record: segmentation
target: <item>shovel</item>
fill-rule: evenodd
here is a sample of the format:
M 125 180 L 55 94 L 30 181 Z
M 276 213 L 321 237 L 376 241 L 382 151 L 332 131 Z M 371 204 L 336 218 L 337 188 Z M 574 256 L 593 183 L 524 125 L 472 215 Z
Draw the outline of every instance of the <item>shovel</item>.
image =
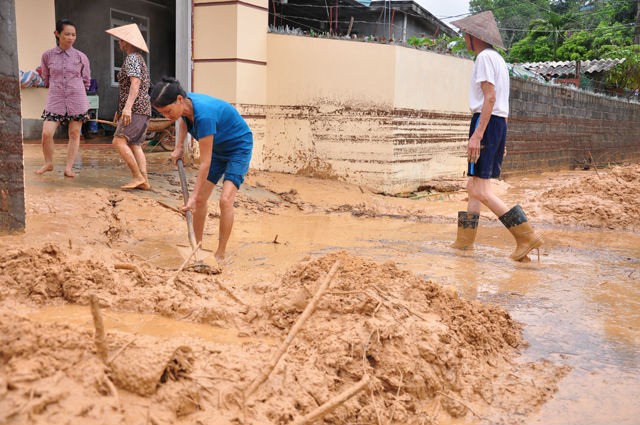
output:
M 211 252 L 198 247 L 193 226 L 193 216 L 191 210 L 186 210 L 186 219 L 188 231 L 188 236 L 191 248 L 191 250 L 187 252 L 188 251 L 179 248 L 180 252 L 185 259 L 191 255 L 194 250 L 199 249 L 194 256 L 196 263 L 201 261 Z M 184 204 L 187 204 L 189 197 L 188 188 L 184 168 L 182 159 L 178 159 L 177 164 L 179 173 Z M 204 255 L 198 255 L 201 251 Z

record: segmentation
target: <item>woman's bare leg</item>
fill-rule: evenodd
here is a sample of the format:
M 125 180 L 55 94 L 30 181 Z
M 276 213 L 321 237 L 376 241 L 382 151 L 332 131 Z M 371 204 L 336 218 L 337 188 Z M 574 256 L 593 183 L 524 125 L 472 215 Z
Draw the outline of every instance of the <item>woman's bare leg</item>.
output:
M 220 207 L 219 236 L 219 241 L 217 250 L 214 256 L 219 260 L 224 260 L 226 248 L 231 233 L 234 221 L 234 204 L 237 192 L 236 186 L 230 180 L 225 180 L 222 187 L 222 191 L 219 202 Z
M 53 170 L 53 163 L 54 143 L 53 136 L 59 124 L 58 122 L 52 121 L 44 121 L 43 123 L 42 138 L 41 136 L 44 160 L 44 164 L 41 168 L 36 171 L 36 174 L 43 174 Z
M 122 137 L 116 136 L 113 140 L 113 144 L 121 157 L 123 159 L 130 170 L 133 178 L 126 184 L 120 187 L 125 190 L 128 190 L 134 189 L 145 183 L 145 179 L 141 172 L 135 157 L 131 148 L 128 144 L 126 139 Z
M 145 178 L 145 183 L 138 185 L 137 188 L 145 190 L 149 190 L 151 187 L 149 183 L 147 171 L 147 164 L 145 155 L 143 149 L 141 145 L 132 145 L 130 146 L 136 161 L 141 174 Z
M 79 149 L 81 128 L 83 123 L 79 121 L 70 121 L 68 127 L 69 139 L 67 153 L 67 158 L 66 167 L 64 173 L 65 177 L 75 177 L 76 175 L 73 171 L 73 165 L 75 161 Z
M 196 199 L 195 211 L 193 211 L 193 224 L 196 241 L 200 242 L 202 241 L 206 218 L 207 218 L 208 206 L 207 202 L 216 185 L 207 180 L 199 192 L 198 196 Z

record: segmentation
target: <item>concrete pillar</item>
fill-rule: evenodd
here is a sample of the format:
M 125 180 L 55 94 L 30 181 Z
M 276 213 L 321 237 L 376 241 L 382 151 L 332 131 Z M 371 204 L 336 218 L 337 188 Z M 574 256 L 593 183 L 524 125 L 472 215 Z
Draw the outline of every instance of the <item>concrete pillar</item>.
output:
M 223 0 L 217 1 L 193 0 L 194 11 L 193 16 L 193 62 L 194 66 L 193 91 L 209 94 L 235 104 L 266 105 L 268 6 L 267 0 Z
M 22 140 L 21 111 L 18 62 L 15 8 L 15 0 L 3 0 L 0 4 L 0 233 L 5 233 L 24 230 L 25 224 L 24 170 Z

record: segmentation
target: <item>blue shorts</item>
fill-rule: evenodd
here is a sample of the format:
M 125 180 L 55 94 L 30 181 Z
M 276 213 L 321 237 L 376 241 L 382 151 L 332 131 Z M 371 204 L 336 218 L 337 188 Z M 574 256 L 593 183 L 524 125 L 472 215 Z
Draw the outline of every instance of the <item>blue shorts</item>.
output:
M 228 149 L 223 152 L 218 152 L 214 151 L 212 154 L 211 162 L 207 179 L 215 185 L 224 174 L 224 181 L 229 180 L 239 189 L 249 168 L 252 152 L 253 143 L 246 144 L 246 141 L 239 143 L 240 146 L 234 149 Z
M 505 150 L 507 127 L 506 118 L 492 115 L 488 124 L 481 142 L 481 149 L 479 158 L 475 165 L 473 176 L 486 179 L 497 178 L 500 176 L 502 162 Z M 476 128 L 476 123 L 480 116 L 480 113 L 475 113 L 471 120 L 469 135 L 469 139 Z

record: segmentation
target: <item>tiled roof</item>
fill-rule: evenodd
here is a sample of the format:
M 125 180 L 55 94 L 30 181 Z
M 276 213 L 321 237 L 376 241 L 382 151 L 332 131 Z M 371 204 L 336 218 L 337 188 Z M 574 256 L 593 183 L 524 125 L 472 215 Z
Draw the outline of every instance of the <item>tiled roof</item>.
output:
M 554 62 L 536 62 L 519 64 L 524 68 L 542 75 L 554 77 L 558 77 L 573 76 L 575 73 L 575 61 Z M 624 62 L 625 58 L 619 59 L 606 59 L 581 61 L 581 72 L 588 73 L 607 71 L 619 64 Z

